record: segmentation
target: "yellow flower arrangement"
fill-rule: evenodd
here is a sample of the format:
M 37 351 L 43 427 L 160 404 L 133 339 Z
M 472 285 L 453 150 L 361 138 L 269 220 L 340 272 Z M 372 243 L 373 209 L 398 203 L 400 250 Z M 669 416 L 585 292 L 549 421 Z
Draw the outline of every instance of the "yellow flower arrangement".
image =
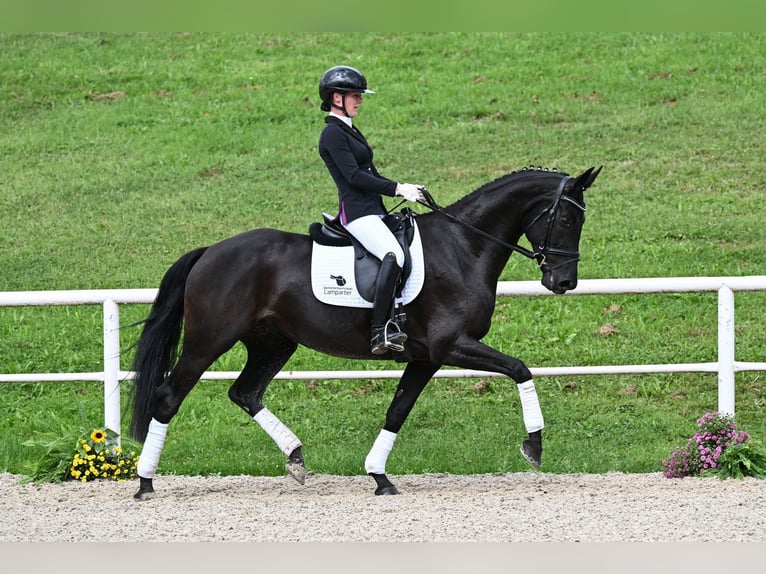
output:
M 33 440 L 25 441 L 24 446 L 44 449 L 44 453 L 26 474 L 25 481 L 38 483 L 71 480 L 86 482 L 98 479 L 107 479 L 121 481 L 135 478 L 139 456 L 136 452 L 140 447 L 131 441 L 123 440 L 122 447 L 119 435 L 110 429 L 96 428 L 89 432 L 84 430 L 58 433 L 48 433 Z M 74 455 L 71 451 L 74 442 Z
M 94 429 L 90 434 L 89 439 L 81 438 L 78 443 L 77 448 L 70 465 L 68 478 L 85 482 L 101 478 L 122 481 L 135 477 L 138 460 L 138 456 L 134 450 L 125 452 L 119 444 L 118 435 L 109 429 L 104 430 Z

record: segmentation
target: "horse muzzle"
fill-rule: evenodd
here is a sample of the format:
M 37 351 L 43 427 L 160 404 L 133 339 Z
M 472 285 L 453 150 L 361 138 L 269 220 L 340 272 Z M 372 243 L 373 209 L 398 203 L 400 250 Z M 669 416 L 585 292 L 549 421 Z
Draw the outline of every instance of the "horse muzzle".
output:
M 543 273 L 541 283 L 550 291 L 558 295 L 563 294 L 576 288 L 577 284 L 577 266 L 576 265 L 561 267 L 553 270 L 542 267 Z
M 577 287 L 577 279 L 579 256 L 579 252 L 575 251 L 568 251 L 560 249 L 554 249 L 542 247 L 537 254 L 537 259 L 539 267 L 542 273 L 542 284 L 548 289 L 556 294 L 562 294 Z
M 554 278 L 552 273 L 543 273 L 542 283 L 545 288 L 557 295 L 561 295 L 577 287 L 577 278 L 564 278 L 558 279 Z

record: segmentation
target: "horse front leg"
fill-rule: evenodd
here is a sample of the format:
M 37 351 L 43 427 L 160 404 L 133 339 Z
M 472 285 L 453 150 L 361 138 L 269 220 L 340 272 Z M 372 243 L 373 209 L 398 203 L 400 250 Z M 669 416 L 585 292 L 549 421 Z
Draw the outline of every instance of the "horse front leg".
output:
M 394 495 L 400 493 L 386 476 L 385 469 L 387 459 L 392 449 L 397 435 L 425 386 L 440 366 L 425 362 L 409 362 L 399 383 L 386 415 L 385 425 L 379 434 L 365 460 L 365 470 L 376 481 L 377 487 L 375 491 L 375 495 Z
M 445 364 L 462 368 L 502 373 L 515 381 L 519 392 L 523 418 L 528 435 L 520 447 L 520 452 L 533 467 L 539 468 L 541 464 L 542 450 L 542 430 L 544 426 L 544 421 L 531 372 L 520 359 L 506 355 L 476 340 L 468 339 L 460 339 L 447 356 Z

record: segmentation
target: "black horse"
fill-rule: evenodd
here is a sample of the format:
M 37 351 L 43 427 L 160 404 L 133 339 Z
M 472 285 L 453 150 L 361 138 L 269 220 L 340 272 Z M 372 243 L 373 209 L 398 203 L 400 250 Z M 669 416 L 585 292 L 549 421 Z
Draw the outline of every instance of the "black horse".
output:
M 187 253 L 166 272 L 135 349 L 131 436 L 144 444 L 139 465 L 140 488 L 135 497 L 141 500 L 154 492 L 152 482 L 166 436 L 167 425 L 206 369 L 240 340 L 248 351 L 246 365 L 229 390 L 229 398 L 257 421 L 288 457 L 287 471 L 302 484 L 306 475 L 299 438 L 262 405 L 267 386 L 300 345 L 341 358 L 392 359 L 392 355 L 371 355 L 369 341 L 371 311 L 367 308 L 351 309 L 321 303 L 313 296 L 309 278 L 313 243 L 309 236 L 270 229 L 255 229 Z M 530 371 L 521 360 L 504 354 L 480 342 L 490 329 L 499 276 L 514 250 L 538 261 L 544 287 L 559 295 L 576 287 L 580 236 L 585 217 L 584 193 L 601 171 L 591 168 L 577 177 L 532 167 L 496 179 L 444 209 L 431 202 L 432 212 L 416 216 L 424 250 L 425 276 L 422 292 L 404 308 L 407 318 L 406 367 L 388 410 L 383 427 L 366 460 L 365 468 L 377 483 L 376 494 L 398 494 L 385 474 L 385 463 L 396 436 L 426 384 L 442 365 L 503 373 L 518 384 L 528 437 L 522 442 L 521 453 L 536 468 L 541 464 L 543 421 Z M 516 243 L 525 234 L 534 250 L 526 250 Z

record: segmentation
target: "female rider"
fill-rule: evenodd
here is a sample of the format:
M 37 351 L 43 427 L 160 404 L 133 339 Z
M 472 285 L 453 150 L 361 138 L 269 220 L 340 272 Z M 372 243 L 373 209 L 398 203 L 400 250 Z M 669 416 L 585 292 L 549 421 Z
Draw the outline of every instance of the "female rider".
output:
M 351 122 L 357 116 L 365 94 L 375 93 L 368 89 L 366 79 L 357 69 L 347 66 L 336 66 L 326 70 L 319 81 L 320 109 L 328 113 L 325 119 L 326 124 L 320 136 L 318 151 L 337 186 L 339 198 L 339 221 L 368 251 L 381 260 L 372 312 L 371 349 L 372 354 L 383 354 L 390 350 L 401 351 L 408 336 L 391 321 L 394 294 L 405 260 L 403 251 L 395 237 L 381 219 L 387 213 L 381 196 L 401 196 L 412 203 L 422 199 L 421 186 L 393 181 L 380 175 L 373 163 L 373 152 L 364 136 Z

